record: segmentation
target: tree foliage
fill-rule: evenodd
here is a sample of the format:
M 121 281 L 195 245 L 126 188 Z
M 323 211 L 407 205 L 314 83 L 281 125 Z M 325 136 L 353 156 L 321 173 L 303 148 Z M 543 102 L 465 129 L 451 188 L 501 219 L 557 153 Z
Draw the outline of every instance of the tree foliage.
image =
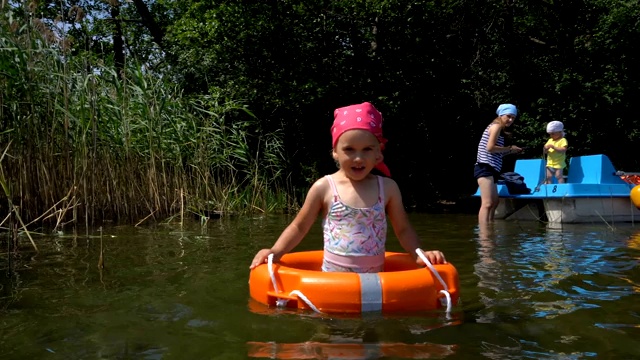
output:
M 640 90 L 639 58 L 634 48 L 640 39 L 640 1 L 586 0 L 520 2 L 511 0 L 476 2 L 464 1 L 336 0 L 195 1 L 111 1 L 107 3 L 88 1 L 65 1 L 67 8 L 80 3 L 94 19 L 90 24 L 68 31 L 79 42 L 98 44 L 106 51 L 114 44 L 105 35 L 113 30 L 107 15 L 93 15 L 93 11 L 105 14 L 109 6 L 119 6 L 126 55 L 146 64 L 149 69 L 179 85 L 186 94 L 206 94 L 221 88 L 235 98 L 245 99 L 265 131 L 283 130 L 285 149 L 297 184 L 304 188 L 315 175 L 332 171 L 329 129 L 334 108 L 357 102 L 371 101 L 384 113 L 386 135 L 390 140 L 385 155 L 393 175 L 404 189 L 408 204 L 426 205 L 440 198 L 464 196 L 473 192 L 476 186 L 471 174 L 480 133 L 494 117 L 498 103 L 513 102 L 522 112 L 514 126 L 514 142 L 531 148 L 524 156 L 541 157 L 547 121 L 563 120 L 570 144 L 569 156 L 605 152 L 619 169 L 639 169 L 640 161 L 631 155 L 640 136 L 639 123 L 634 106 Z

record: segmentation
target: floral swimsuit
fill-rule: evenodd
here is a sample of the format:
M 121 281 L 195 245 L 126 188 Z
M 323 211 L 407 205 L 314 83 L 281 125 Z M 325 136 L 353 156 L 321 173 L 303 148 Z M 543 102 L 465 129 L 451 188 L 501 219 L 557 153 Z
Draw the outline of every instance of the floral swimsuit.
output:
M 385 246 L 387 227 L 384 199 L 383 177 L 377 177 L 379 190 L 378 201 L 370 208 L 355 208 L 343 203 L 337 191 L 336 185 L 331 176 L 326 175 L 333 192 L 333 201 L 323 222 L 324 250 L 323 271 L 342 272 L 357 272 L 361 273 L 382 271 L 384 263 Z

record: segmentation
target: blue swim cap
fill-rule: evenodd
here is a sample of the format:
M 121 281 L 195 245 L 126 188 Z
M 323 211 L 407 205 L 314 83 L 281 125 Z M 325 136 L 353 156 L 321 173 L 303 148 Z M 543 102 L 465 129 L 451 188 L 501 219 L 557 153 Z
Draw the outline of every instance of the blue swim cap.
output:
M 509 104 L 500 104 L 496 112 L 498 116 L 499 116 L 507 114 L 510 114 L 514 116 L 517 116 L 517 110 L 515 105 Z

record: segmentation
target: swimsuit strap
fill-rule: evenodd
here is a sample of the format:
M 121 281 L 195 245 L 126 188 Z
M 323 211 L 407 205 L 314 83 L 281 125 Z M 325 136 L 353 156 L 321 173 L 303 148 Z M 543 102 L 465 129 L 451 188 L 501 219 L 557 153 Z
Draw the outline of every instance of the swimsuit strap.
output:
M 338 202 L 339 197 L 336 186 L 330 174 L 325 176 L 327 178 L 332 189 L 332 190 L 334 197 L 334 201 Z
M 378 178 L 379 191 L 379 195 L 378 199 L 380 203 L 384 205 L 384 192 L 383 181 L 383 177 L 379 176 L 377 176 Z
M 383 177 L 377 175 L 379 191 L 378 201 L 382 204 L 384 205 L 384 190 Z M 334 197 L 334 201 L 338 201 L 339 197 L 336 186 L 334 181 L 330 175 L 326 175 L 325 177 L 327 178 L 330 185 L 332 189 L 332 192 Z

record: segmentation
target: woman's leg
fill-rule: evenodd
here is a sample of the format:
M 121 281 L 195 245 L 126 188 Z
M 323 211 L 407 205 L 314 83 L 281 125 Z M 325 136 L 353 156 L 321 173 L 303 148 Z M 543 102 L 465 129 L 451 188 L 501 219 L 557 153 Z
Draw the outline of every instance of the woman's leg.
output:
M 479 177 L 477 180 L 480 191 L 481 199 L 481 204 L 478 216 L 478 220 L 480 224 L 486 224 L 494 220 L 494 216 L 499 202 L 499 199 L 497 191 L 497 187 L 494 181 L 493 177 Z

